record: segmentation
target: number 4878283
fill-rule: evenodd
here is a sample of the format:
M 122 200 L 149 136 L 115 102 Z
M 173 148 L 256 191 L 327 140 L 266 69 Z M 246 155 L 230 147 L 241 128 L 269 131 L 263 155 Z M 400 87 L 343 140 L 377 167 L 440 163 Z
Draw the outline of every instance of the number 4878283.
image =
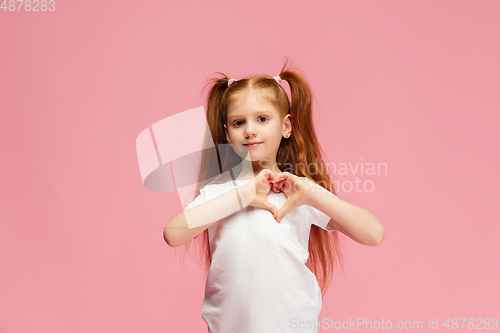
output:
M 55 0 L 32 0 L 34 1 L 28 0 L 4 0 L 1 5 L 0 8 L 5 11 L 31 11 L 35 12 L 44 11 L 55 11 Z

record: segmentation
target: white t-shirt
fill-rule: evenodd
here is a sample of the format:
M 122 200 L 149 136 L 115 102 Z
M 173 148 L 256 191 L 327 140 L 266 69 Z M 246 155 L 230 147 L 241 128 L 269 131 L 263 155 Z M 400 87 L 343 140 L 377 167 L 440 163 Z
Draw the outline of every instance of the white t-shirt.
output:
M 201 314 L 207 324 L 210 333 L 246 333 L 317 332 L 317 329 L 299 329 L 309 322 L 317 323 L 322 307 L 321 291 L 315 276 L 305 264 L 309 256 L 308 245 L 311 223 L 329 231 L 336 230 L 328 225 L 331 217 L 308 205 L 303 205 L 286 213 L 278 224 L 269 210 L 247 206 L 235 213 L 218 221 L 208 228 L 212 261 L 207 278 Z M 234 181 L 221 184 L 210 184 L 200 190 L 200 194 L 185 209 L 189 209 L 221 195 L 235 188 Z M 268 200 L 279 210 L 287 200 L 283 192 L 276 193 L 272 191 L 268 194 Z M 300 177 L 310 184 L 336 197 L 335 195 L 305 177 Z M 250 180 L 236 180 L 236 188 L 245 184 Z

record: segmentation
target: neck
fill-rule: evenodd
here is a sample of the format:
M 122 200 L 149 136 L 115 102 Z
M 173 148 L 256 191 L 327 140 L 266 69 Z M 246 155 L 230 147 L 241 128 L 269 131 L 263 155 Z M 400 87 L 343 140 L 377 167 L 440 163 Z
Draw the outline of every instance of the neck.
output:
M 240 180 L 249 180 L 253 179 L 258 176 L 261 171 L 265 169 L 268 169 L 276 175 L 282 172 L 275 161 L 270 162 L 269 160 L 253 161 L 251 163 L 246 159 L 243 163 L 243 169 L 237 178 Z
M 278 166 L 276 162 L 276 161 L 265 163 L 262 161 L 254 161 L 253 160 L 252 165 L 254 176 L 255 177 L 264 169 L 268 169 L 276 175 L 282 172 L 282 171 Z

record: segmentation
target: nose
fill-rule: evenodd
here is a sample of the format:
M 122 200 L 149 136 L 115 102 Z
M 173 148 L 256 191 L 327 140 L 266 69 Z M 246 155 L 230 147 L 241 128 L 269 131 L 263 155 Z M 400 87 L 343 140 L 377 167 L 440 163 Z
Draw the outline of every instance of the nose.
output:
M 249 124 L 245 129 L 245 137 L 247 138 L 251 136 L 256 136 L 256 132 L 254 128 L 255 127 Z

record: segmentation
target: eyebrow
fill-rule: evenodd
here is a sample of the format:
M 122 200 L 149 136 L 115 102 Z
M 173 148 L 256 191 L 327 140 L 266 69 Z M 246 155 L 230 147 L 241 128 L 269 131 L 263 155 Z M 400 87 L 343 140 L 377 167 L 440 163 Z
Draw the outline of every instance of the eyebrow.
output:
M 262 114 L 267 113 L 272 114 L 272 111 L 266 110 L 262 110 L 258 111 L 254 111 L 253 114 Z M 228 115 L 228 119 L 236 118 L 242 116 L 239 114 L 233 114 L 229 116 Z

